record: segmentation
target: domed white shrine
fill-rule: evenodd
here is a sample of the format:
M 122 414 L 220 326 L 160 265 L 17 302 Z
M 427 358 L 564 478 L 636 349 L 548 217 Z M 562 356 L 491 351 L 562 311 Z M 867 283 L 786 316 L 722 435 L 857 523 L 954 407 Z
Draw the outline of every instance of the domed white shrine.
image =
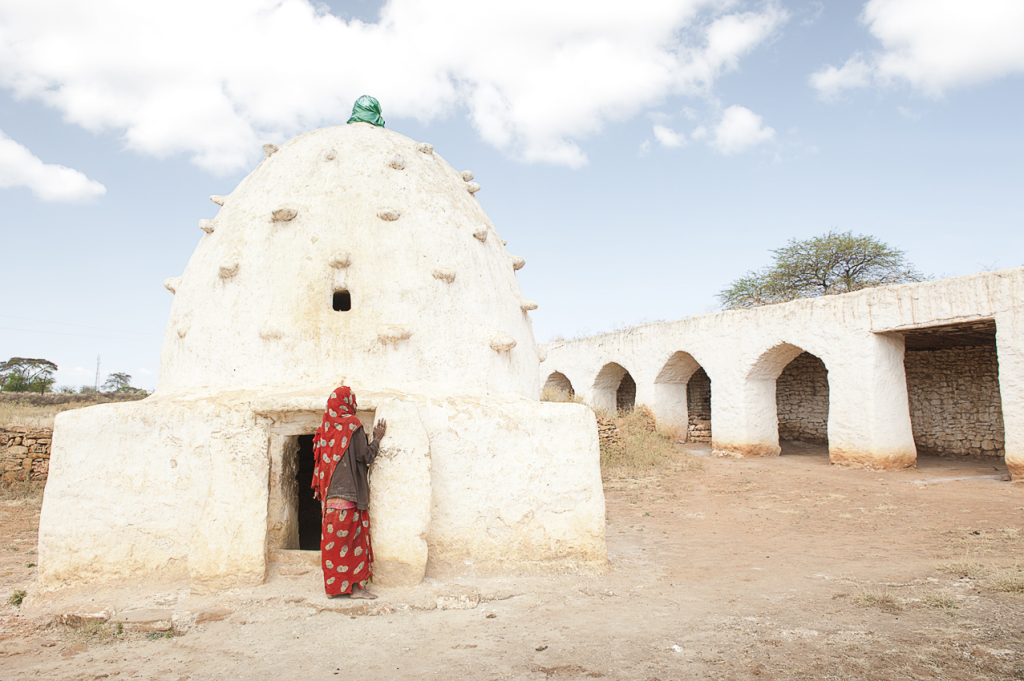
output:
M 273 561 L 289 561 L 319 540 L 319 509 L 308 488 L 312 437 L 331 389 L 344 383 L 354 388 L 364 425 L 384 417 L 390 426 L 371 474 L 371 516 L 377 584 L 413 584 L 429 576 L 603 569 L 606 563 L 603 500 L 595 415 L 583 405 L 540 403 L 539 366 L 543 354 L 534 341 L 528 312 L 537 305 L 522 298 L 514 273 L 525 261 L 510 254 L 477 200 L 472 173 L 455 171 L 432 148 L 366 122 L 308 132 L 282 146 L 265 145 L 266 158 L 230 195 L 211 198 L 222 207 L 214 219 L 199 221 L 204 234 L 182 275 L 164 282 L 175 298 L 164 342 L 157 392 L 141 402 L 102 405 L 58 415 L 40 524 L 38 592 L 99 582 L 187 579 L 195 591 L 263 582 Z

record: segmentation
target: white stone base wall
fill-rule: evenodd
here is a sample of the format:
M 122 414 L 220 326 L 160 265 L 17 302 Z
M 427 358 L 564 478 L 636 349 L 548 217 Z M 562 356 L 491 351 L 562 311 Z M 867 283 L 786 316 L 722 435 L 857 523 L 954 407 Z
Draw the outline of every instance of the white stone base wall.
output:
M 906 352 L 905 363 L 911 419 L 915 443 L 919 452 L 943 454 L 1002 457 L 1006 451 L 998 373 L 996 346 L 978 346 Z
M 267 575 L 269 550 L 289 547 L 294 531 L 294 468 L 288 461 L 296 436 L 314 432 L 331 388 L 281 394 L 238 391 L 195 397 L 153 397 L 140 402 L 84 408 L 57 416 L 50 471 L 40 519 L 38 591 L 96 583 L 185 578 L 197 592 L 261 583 Z M 372 393 L 355 389 L 361 409 L 388 421 L 388 432 L 371 472 L 371 517 L 378 584 L 414 585 L 426 575 L 493 574 L 605 570 L 607 564 L 597 430 L 593 412 L 584 405 L 541 403 L 518 397 L 433 399 L 390 393 Z

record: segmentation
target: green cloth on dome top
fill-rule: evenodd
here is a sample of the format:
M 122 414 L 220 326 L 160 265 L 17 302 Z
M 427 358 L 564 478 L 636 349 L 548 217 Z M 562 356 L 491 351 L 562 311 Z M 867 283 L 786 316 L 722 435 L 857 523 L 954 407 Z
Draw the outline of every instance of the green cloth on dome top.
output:
M 366 122 L 384 128 L 385 122 L 382 116 L 381 108 L 377 99 L 368 95 L 363 95 L 354 103 L 352 114 L 350 118 L 347 122 L 349 124 L 356 122 Z

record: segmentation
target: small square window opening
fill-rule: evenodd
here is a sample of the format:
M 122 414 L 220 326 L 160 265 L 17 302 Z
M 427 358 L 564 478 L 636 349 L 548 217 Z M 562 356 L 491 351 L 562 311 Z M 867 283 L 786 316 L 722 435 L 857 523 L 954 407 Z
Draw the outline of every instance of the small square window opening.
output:
M 349 292 L 345 290 L 334 291 L 333 298 L 333 309 L 336 311 L 351 311 L 351 297 Z

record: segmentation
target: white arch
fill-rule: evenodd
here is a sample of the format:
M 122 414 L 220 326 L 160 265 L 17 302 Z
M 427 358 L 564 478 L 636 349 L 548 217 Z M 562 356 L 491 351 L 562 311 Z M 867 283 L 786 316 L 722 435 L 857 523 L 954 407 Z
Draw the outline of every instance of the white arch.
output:
M 555 394 L 548 397 L 554 401 L 568 401 L 575 393 L 574 389 L 570 380 L 566 375 L 558 371 L 553 371 L 547 378 L 543 387 L 545 392 L 552 392 Z
M 629 372 L 625 367 L 615 362 L 608 362 L 601 369 L 595 378 L 593 385 L 592 407 L 596 410 L 603 410 L 613 412 L 617 410 L 617 391 L 624 376 Z
M 788 364 L 806 350 L 790 343 L 784 342 L 763 351 L 748 371 L 743 388 L 743 416 L 747 435 L 743 453 L 750 455 L 777 455 L 781 453 L 779 441 L 777 404 L 776 399 L 776 380 Z M 828 365 L 824 358 L 815 353 L 811 353 L 822 361 L 828 372 Z
M 655 403 L 653 408 L 656 419 L 663 428 L 670 429 L 685 434 L 688 423 L 687 385 L 690 378 L 701 366 L 691 354 L 683 351 L 677 351 L 668 358 L 655 379 L 654 386 Z

